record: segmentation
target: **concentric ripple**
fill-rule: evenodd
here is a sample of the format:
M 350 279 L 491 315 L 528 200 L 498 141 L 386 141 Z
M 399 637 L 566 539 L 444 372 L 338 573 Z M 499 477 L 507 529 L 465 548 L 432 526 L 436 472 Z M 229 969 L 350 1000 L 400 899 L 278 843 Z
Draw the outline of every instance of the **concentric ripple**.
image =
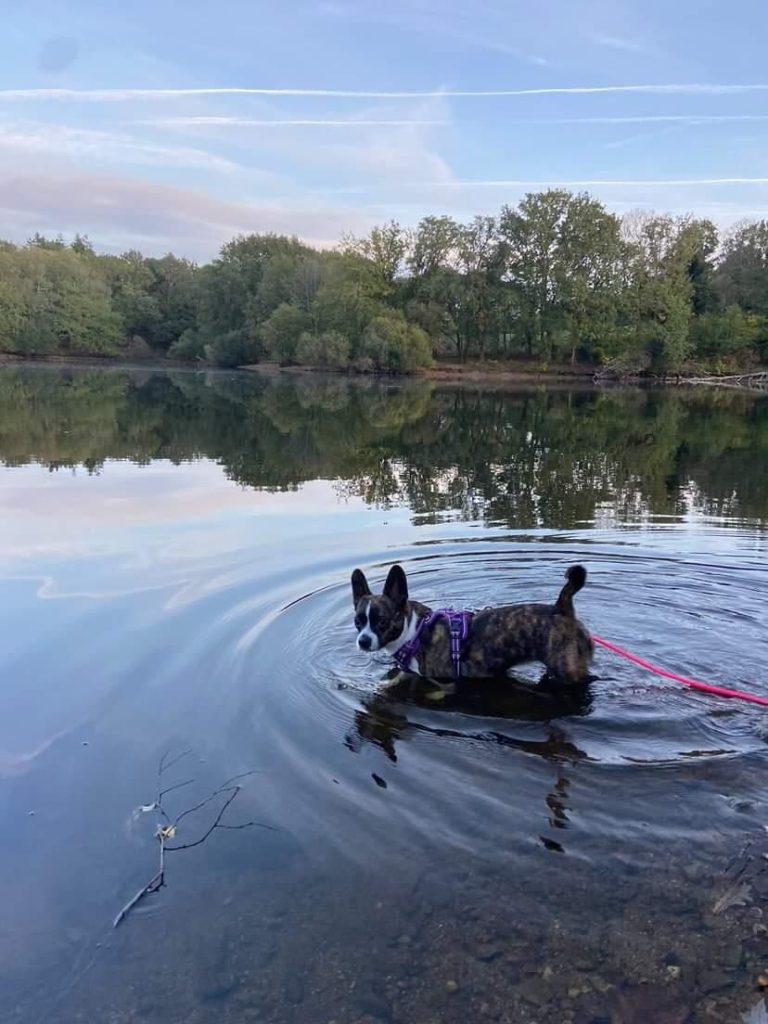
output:
M 647 673 L 605 651 L 596 652 L 594 683 L 583 701 L 537 692 L 535 667 L 519 673 L 522 681 L 470 687 L 458 697 L 435 702 L 424 691 L 390 691 L 383 683 L 388 661 L 360 654 L 354 645 L 348 563 L 322 569 L 312 589 L 271 605 L 250 627 L 239 645 L 237 666 L 248 707 L 238 733 L 271 746 L 270 760 L 280 764 L 280 814 L 312 833 L 330 839 L 336 855 L 363 860 L 379 855 L 382 845 L 411 847 L 452 844 L 489 859 L 514 857 L 524 863 L 547 837 L 561 849 L 598 860 L 623 846 L 641 861 L 663 834 L 683 840 L 710 826 L 716 812 L 719 830 L 742 824 L 730 804 L 760 798 L 759 769 L 766 763 L 766 713 L 753 706 L 709 698 Z M 768 646 L 760 621 L 758 600 L 768 575 L 757 561 L 708 560 L 698 552 L 685 557 L 584 534 L 564 536 L 456 540 L 381 552 L 362 567 L 378 585 L 395 559 L 406 566 L 412 594 L 428 604 L 476 607 L 524 600 L 553 601 L 567 566 L 579 560 L 589 567 L 589 582 L 577 600 L 579 615 L 590 628 L 667 667 L 725 685 L 768 692 L 764 670 Z M 697 794 L 681 819 L 679 789 Z

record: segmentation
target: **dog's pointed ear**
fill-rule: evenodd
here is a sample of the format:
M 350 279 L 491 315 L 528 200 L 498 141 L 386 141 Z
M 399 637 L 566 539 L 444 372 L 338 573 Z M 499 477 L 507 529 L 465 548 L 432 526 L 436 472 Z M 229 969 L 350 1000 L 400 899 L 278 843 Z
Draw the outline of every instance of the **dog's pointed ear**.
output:
M 385 597 L 392 601 L 398 608 L 402 606 L 408 601 L 408 586 L 405 572 L 400 565 L 394 565 L 390 570 L 385 583 L 383 592 Z
M 355 569 L 351 578 L 353 601 L 355 608 L 363 597 L 369 596 L 371 592 L 366 578 L 363 572 L 359 569 Z

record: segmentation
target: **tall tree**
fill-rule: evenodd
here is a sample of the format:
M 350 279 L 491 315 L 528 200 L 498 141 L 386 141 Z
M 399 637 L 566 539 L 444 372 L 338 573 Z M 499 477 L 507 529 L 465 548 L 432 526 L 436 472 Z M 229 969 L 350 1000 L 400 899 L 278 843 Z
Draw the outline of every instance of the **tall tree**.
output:
M 411 246 L 411 234 L 396 221 L 393 220 L 383 225 L 374 227 L 368 236 L 362 238 L 348 237 L 342 241 L 342 251 L 362 257 L 372 263 L 385 288 L 391 291 L 397 278 L 403 273 Z
M 573 196 L 567 191 L 553 189 L 545 192 L 527 194 L 516 208 L 503 207 L 500 219 L 500 231 L 506 247 L 505 276 L 517 293 L 520 312 L 519 326 L 528 352 L 547 356 L 551 355 L 553 335 L 562 322 L 562 310 L 559 300 L 558 250 L 562 228 Z
M 725 305 L 737 305 L 747 312 L 768 316 L 768 221 L 760 220 L 754 223 L 744 222 L 736 226 L 727 234 L 723 244 L 722 256 L 715 274 L 715 286 Z

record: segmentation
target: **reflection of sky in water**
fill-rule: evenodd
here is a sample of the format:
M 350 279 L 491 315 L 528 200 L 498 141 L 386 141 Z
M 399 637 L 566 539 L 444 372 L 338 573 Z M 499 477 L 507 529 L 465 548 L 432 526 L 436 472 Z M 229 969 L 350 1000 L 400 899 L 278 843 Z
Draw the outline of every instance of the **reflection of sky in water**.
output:
M 367 509 L 359 498 L 340 498 L 331 482 L 312 481 L 290 492 L 262 492 L 232 484 L 218 465 L 206 459 L 178 466 L 163 461 L 140 467 L 128 463 L 108 462 L 98 476 L 64 470 L 52 473 L 34 466 L 0 472 L 0 570 L 5 576 L 39 581 L 38 597 L 103 596 L 170 585 L 204 569 L 208 573 L 214 565 L 231 570 L 257 554 L 261 563 L 274 564 L 286 557 L 284 541 L 290 535 L 291 561 L 320 543 L 325 551 L 342 546 L 356 531 L 385 526 L 380 511 Z M 387 512 L 387 527 L 398 523 L 407 528 L 408 516 L 404 510 Z
M 186 605 L 200 605 L 190 613 L 205 637 L 210 626 L 210 601 L 219 593 L 237 594 L 243 602 L 258 598 L 261 581 L 287 571 L 301 591 L 303 563 L 311 576 L 322 559 L 363 557 L 371 547 L 370 532 L 411 531 L 405 509 L 383 513 L 366 508 L 358 498 L 340 498 L 331 482 L 311 481 L 295 491 L 267 493 L 233 485 L 215 462 L 201 460 L 177 466 L 161 461 L 145 466 L 109 461 L 98 475 L 61 470 L 52 474 L 37 465 L 0 471 L 0 621 L 3 635 L 14 639 L 0 653 L 0 675 L 15 682 L 0 691 L 0 771 L 13 771 L 22 759 L 69 728 L 88 719 L 119 679 L 137 670 L 137 662 L 164 664 L 176 614 Z M 227 607 L 214 613 L 226 619 Z
M 340 500 L 331 483 L 316 481 L 303 485 L 299 491 L 266 493 L 233 485 L 218 465 L 206 459 L 175 466 L 162 460 L 143 467 L 110 460 L 99 474 L 89 475 L 83 470 L 49 472 L 36 466 L 7 469 L 0 475 L 0 558 L 5 562 L 38 556 L 57 557 L 115 552 L 125 548 L 128 530 L 132 549 L 139 537 L 156 544 L 164 544 L 169 555 L 178 559 L 194 537 L 196 553 L 220 554 L 252 544 L 255 538 L 244 533 L 257 522 L 260 543 L 267 541 L 270 532 L 284 533 L 286 519 L 314 519 L 311 530 L 321 530 L 325 517 L 343 507 L 347 512 L 363 509 L 359 499 Z

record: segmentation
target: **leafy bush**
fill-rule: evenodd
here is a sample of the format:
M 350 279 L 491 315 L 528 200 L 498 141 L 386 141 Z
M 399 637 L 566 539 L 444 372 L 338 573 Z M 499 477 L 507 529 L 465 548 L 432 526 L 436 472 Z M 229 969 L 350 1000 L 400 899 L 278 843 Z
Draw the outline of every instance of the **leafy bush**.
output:
M 380 371 L 395 373 L 411 373 L 419 369 L 429 367 L 433 362 L 431 348 L 427 334 L 419 327 L 408 323 L 402 314 L 395 314 L 374 317 L 364 331 L 355 361 L 356 368 L 364 370 L 370 367 Z
M 727 356 L 754 345 L 764 336 L 764 327 L 763 318 L 746 313 L 737 306 L 729 306 L 721 313 L 709 313 L 696 318 L 693 325 L 692 336 L 696 355 L 707 358 Z
M 301 336 L 308 327 L 307 316 L 301 309 L 288 303 L 281 303 L 260 326 L 258 333 L 265 346 L 268 357 L 284 364 L 289 364 L 297 361 L 297 350 Z
M 207 361 L 224 368 L 232 368 L 253 362 L 256 356 L 256 345 L 253 339 L 242 330 L 233 330 L 216 338 L 204 346 L 204 354 Z
M 191 329 L 186 329 L 179 339 L 170 346 L 169 354 L 172 358 L 184 361 L 193 362 L 201 360 L 205 357 L 204 348 L 204 343 L 198 331 Z
M 349 338 L 337 331 L 327 331 L 319 335 L 304 332 L 301 336 L 296 349 L 296 361 L 301 365 L 315 366 L 333 369 L 345 369 L 349 366 L 350 356 L 350 347 Z

